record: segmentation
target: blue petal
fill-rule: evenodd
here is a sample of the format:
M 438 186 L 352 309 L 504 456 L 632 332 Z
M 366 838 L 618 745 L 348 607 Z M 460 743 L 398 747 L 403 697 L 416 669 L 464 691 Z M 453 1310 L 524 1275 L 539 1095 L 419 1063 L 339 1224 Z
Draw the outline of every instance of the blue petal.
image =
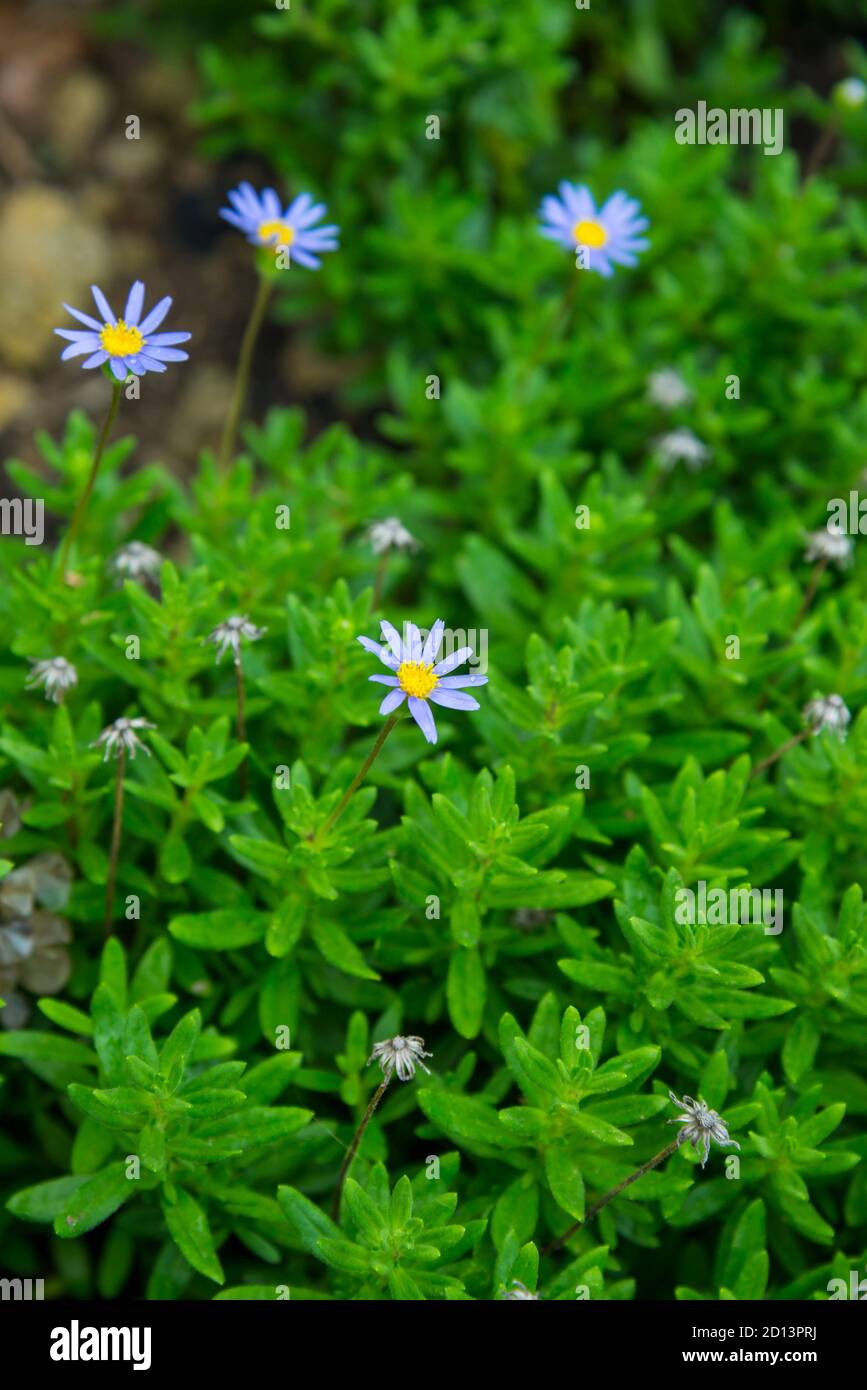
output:
M 91 341 L 84 342 L 80 341 L 71 344 L 65 348 L 61 355 L 61 360 L 66 360 L 89 353 L 92 353 L 96 345 Z
M 365 649 L 376 656 L 387 666 L 392 670 L 396 670 L 400 660 L 392 654 L 388 647 L 382 646 L 366 636 L 360 636 L 356 639 Z
M 145 352 L 147 357 L 161 361 L 183 361 L 188 360 L 190 354 L 174 348 L 154 347 L 149 341 L 145 346 Z
M 321 262 L 316 256 L 312 255 L 300 248 L 296 245 L 291 248 L 291 258 L 304 267 L 313 270 L 320 268 Z
M 101 333 L 104 324 L 65 303 L 62 305 L 66 311 L 80 322 L 84 324 L 89 328 Z
M 155 335 L 148 335 L 147 344 L 149 348 L 158 347 L 168 347 L 177 345 L 190 339 L 192 335 L 188 332 L 169 332 Z
M 136 280 L 130 290 L 124 314 L 124 319 L 128 326 L 137 327 L 144 299 L 145 287 L 143 282 Z
M 409 710 L 428 742 L 434 745 L 437 741 L 437 730 L 432 710 L 426 701 L 411 696 L 408 701 Z
M 379 714 L 386 715 L 391 713 L 402 704 L 406 697 L 405 693 L 401 688 L 396 688 L 388 693 L 381 702 L 379 709 Z
M 386 620 L 382 620 L 380 625 L 382 637 L 387 644 L 389 649 L 399 662 L 411 659 L 405 649 L 400 634 L 392 624 Z
M 475 710 L 480 708 L 478 701 L 460 691 L 449 689 L 442 689 L 438 687 L 431 692 L 429 697 L 432 702 L 443 707 L 460 710 Z
M 474 687 L 488 683 L 489 678 L 485 675 L 467 674 L 456 676 L 448 676 L 438 679 L 437 689 L 444 689 L 455 690 L 470 686 Z
M 93 342 L 95 347 L 99 342 L 99 333 L 92 330 L 75 330 L 53 329 L 55 334 L 73 342 L 79 342 L 86 341 Z
M 139 330 L 145 338 L 157 328 L 166 316 L 173 302 L 171 297 L 166 296 L 155 306 L 139 326 Z
M 95 302 L 99 311 L 103 316 L 104 322 L 114 324 L 116 319 L 106 298 L 101 290 L 96 286 L 91 286 L 91 291 Z
M 433 663 L 441 645 L 445 627 L 444 620 L 438 619 L 433 625 L 425 642 L 421 658 L 422 662 L 427 665 Z
M 433 668 L 433 675 L 439 676 L 446 675 L 467 660 L 468 657 L 472 655 L 472 648 L 468 646 L 454 651 L 451 655 L 446 657 Z

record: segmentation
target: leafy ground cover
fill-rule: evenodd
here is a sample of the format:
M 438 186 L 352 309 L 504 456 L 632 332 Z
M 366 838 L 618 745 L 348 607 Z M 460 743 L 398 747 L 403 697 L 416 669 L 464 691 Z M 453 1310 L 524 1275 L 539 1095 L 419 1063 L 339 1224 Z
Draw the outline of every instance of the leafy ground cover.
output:
M 171 317 L 153 326 L 115 283 L 93 331 L 108 354 L 100 409 L 118 408 L 100 458 L 102 420 L 79 411 L 7 466 L 7 492 L 45 500 L 46 544 L 3 536 L 0 943 L 2 1266 L 19 1277 L 46 1277 L 49 1292 L 109 1298 L 823 1299 L 867 1259 L 867 952 L 863 883 L 867 821 L 867 623 L 857 505 L 865 474 L 864 209 L 867 62 L 834 4 L 807 6 L 787 55 L 778 9 L 636 4 L 625 19 L 536 0 L 517 7 L 326 1 L 263 15 L 219 3 L 153 6 L 146 35 L 134 6 L 97 17 L 103 41 L 194 51 L 200 73 L 189 116 L 226 196 L 239 179 L 279 188 L 280 208 L 253 219 L 255 248 L 235 225 L 237 275 L 270 321 L 338 363 L 326 425 L 281 398 L 208 440 L 189 479 L 136 449 L 137 425 L 172 373 L 196 374 L 197 341 L 157 342 L 186 330 L 183 284 L 148 283 L 147 309 L 171 294 Z M 674 112 L 698 105 L 783 111 L 784 146 L 677 143 Z M 644 220 L 609 277 L 593 252 L 617 244 L 610 195 L 623 188 Z M 305 267 L 298 193 L 309 189 L 340 233 Z M 542 199 L 564 197 L 565 245 L 539 234 Z M 731 890 L 764 893 L 776 916 L 740 922 Z M 829 73 L 796 71 L 816 32 L 825 34 Z M 573 224 L 562 180 L 592 191 Z M 233 344 L 255 387 L 262 353 Z M 671 1097 L 700 1100 L 722 1120 L 706 1123 Z M 843 530 L 826 530 L 833 499 L 846 499 Z M 141 338 L 101 335 L 117 314 Z M 422 647 L 438 619 L 448 646 Z

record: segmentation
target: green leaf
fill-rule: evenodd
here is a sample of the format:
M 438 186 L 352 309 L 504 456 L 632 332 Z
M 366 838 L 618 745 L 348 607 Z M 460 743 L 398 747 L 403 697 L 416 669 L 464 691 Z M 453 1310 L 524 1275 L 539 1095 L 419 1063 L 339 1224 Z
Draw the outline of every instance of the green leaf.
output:
M 43 998 L 38 1000 L 38 1007 L 45 1017 L 59 1026 L 83 1036 L 93 1037 L 93 1024 L 89 1016 L 82 1011 L 62 1001 L 51 998 Z
M 165 1077 L 167 1089 L 172 1093 L 180 1084 L 201 1030 L 201 1015 L 197 1009 L 193 1009 L 181 1019 L 161 1048 L 159 1065 L 161 1074 Z
M 225 1279 L 204 1210 L 190 1193 L 184 1188 L 174 1188 L 171 1194 L 164 1189 L 161 1205 L 168 1229 L 174 1241 L 189 1264 L 205 1277 L 219 1284 L 225 1283 Z
M 360 1238 L 373 1249 L 381 1245 L 383 1236 L 387 1228 L 386 1220 L 374 1203 L 354 1179 L 347 1177 L 345 1181 L 342 1200 L 347 1214 L 358 1231 Z
M 742 1300 L 762 1300 L 765 1295 L 769 1270 L 769 1258 L 767 1252 L 763 1250 L 754 1253 L 747 1258 L 733 1289 L 736 1298 Z
M 374 1255 L 342 1238 L 321 1237 L 317 1244 L 317 1252 L 326 1263 L 337 1269 L 347 1273 L 360 1274 L 369 1273 Z
M 54 1218 L 55 1234 L 64 1239 L 76 1237 L 98 1226 L 140 1190 L 138 1181 L 128 1178 L 125 1161 L 117 1160 L 87 1180 L 71 1193 L 64 1205 Z
M 307 910 L 307 906 L 302 897 L 288 895 L 275 911 L 268 925 L 266 937 L 266 948 L 269 954 L 278 958 L 288 955 L 297 943 L 303 930 Z
M 579 1165 L 567 1145 L 554 1143 L 545 1150 L 545 1173 L 552 1194 L 560 1206 L 576 1220 L 583 1220 L 585 1208 L 585 1193 L 583 1177 Z
M 277 1199 L 291 1227 L 307 1252 L 323 1259 L 318 1243 L 323 1237 L 338 1240 L 341 1235 L 339 1229 L 320 1208 L 291 1186 L 279 1186 L 277 1190 Z
M 192 857 L 182 835 L 178 833 L 170 833 L 162 843 L 159 854 L 159 871 L 163 878 L 171 884 L 179 884 L 189 879 L 193 866 Z
M 170 920 L 168 930 L 175 938 L 187 945 L 204 950 L 225 951 L 247 946 L 263 940 L 268 924 L 268 915 L 249 908 L 221 909 L 199 914 L 185 914 Z
M 792 1084 L 796 1084 L 803 1075 L 811 1070 L 817 1053 L 820 1040 L 820 1034 L 811 1016 L 801 1012 L 787 1032 L 782 1050 L 782 1062 L 786 1077 Z
M 486 976 L 479 951 L 475 949 L 458 949 L 452 953 L 449 964 L 446 988 L 450 1016 L 457 1032 L 463 1037 L 470 1039 L 477 1036 L 481 1028 L 486 995 Z
M 70 1175 L 40 1183 L 20 1190 L 7 1200 L 6 1207 L 14 1215 L 22 1219 L 37 1222 L 46 1222 L 53 1221 L 54 1217 L 67 1209 L 70 1200 L 88 1180 L 87 1174 Z
M 417 1284 L 408 1272 L 399 1266 L 397 1266 L 388 1271 L 388 1286 L 392 1299 L 399 1301 L 424 1301 L 424 1297 Z
M 361 952 L 344 931 L 333 922 L 314 913 L 310 928 L 314 942 L 326 961 L 348 975 L 363 979 L 376 980 L 380 978 L 379 974 L 368 966 Z
M 71 1066 L 91 1068 L 97 1066 L 97 1058 L 94 1052 L 82 1044 L 66 1038 L 59 1034 L 21 1030 L 0 1034 L 0 1054 L 26 1061 L 64 1063 Z
M 425 1114 L 446 1133 L 455 1140 L 473 1144 L 477 1143 L 497 1149 L 514 1146 L 516 1142 L 501 1126 L 494 1108 L 479 1099 L 423 1087 L 418 1089 L 418 1102 Z

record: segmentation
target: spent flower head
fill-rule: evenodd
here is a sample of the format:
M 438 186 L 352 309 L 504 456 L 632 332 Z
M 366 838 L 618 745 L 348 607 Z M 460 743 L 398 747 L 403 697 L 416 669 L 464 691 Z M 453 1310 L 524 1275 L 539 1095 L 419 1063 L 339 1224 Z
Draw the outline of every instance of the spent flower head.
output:
M 240 663 L 240 646 L 242 639 L 250 641 L 259 640 L 268 629 L 258 628 L 244 615 L 231 617 L 218 624 L 204 640 L 207 643 L 213 643 L 217 646 L 216 663 L 219 663 L 227 652 L 231 650 L 235 664 Z
M 391 549 L 402 550 L 415 550 L 419 548 L 419 542 L 403 525 L 398 517 L 389 517 L 382 520 L 372 523 L 365 534 L 374 554 L 379 555 Z
M 86 326 L 84 330 L 54 329 L 57 335 L 69 340 L 71 344 L 60 354 L 63 360 L 87 354 L 87 359 L 81 365 L 85 370 L 100 367 L 107 362 L 115 379 L 123 383 L 129 373 L 139 377 L 149 372 L 166 372 L 166 363 L 187 360 L 188 354 L 178 349 L 178 344 L 188 341 L 192 335 L 188 332 L 156 333 L 172 305 L 172 297 L 165 297 L 142 319 L 145 289 L 144 282 L 136 281 L 130 289 L 122 319 L 115 315 L 102 291 L 96 286 L 90 287 L 102 322 L 67 305 L 63 306 L 71 315 Z
M 399 1080 L 404 1081 L 411 1079 L 415 1074 L 416 1066 L 420 1066 L 429 1075 L 429 1070 L 421 1059 L 425 1057 L 432 1057 L 433 1054 L 424 1050 L 424 1038 L 412 1035 L 397 1035 L 375 1044 L 367 1064 L 368 1066 L 375 1060 L 379 1063 L 384 1077 L 389 1078 L 396 1070 Z
M 248 241 L 257 246 L 287 249 L 291 260 L 309 269 L 319 269 L 321 254 L 337 250 L 339 227 L 335 225 L 313 226 L 328 211 L 325 204 L 316 204 L 311 194 L 306 192 L 299 194 L 285 209 L 276 191 L 269 187 L 259 194 L 247 181 L 235 188 L 227 195 L 231 208 L 220 209 L 220 216 L 247 236 Z
M 32 669 L 25 683 L 26 688 L 33 689 L 43 685 L 46 699 L 56 704 L 62 703 L 65 693 L 79 682 L 76 668 L 63 657 L 32 661 Z
M 523 1282 L 517 1279 L 513 1279 L 508 1288 L 503 1288 L 502 1297 L 502 1301 L 540 1301 L 540 1294 L 530 1291 Z
M 805 559 L 809 562 L 821 560 L 827 563 L 832 562 L 840 568 L 846 568 L 852 563 L 854 546 L 851 537 L 842 530 L 839 525 L 829 519 L 828 526 L 807 534 L 806 541 Z
M 119 756 L 122 750 L 134 759 L 137 750 L 141 749 L 147 756 L 151 756 L 150 751 L 138 736 L 137 731 L 157 728 L 154 724 L 140 717 L 130 718 L 121 717 L 105 728 L 90 746 L 94 748 L 104 746 L 104 762 L 109 760 L 111 755 Z
M 691 1142 L 695 1151 L 703 1150 L 702 1168 L 706 1165 L 712 1140 L 722 1147 L 731 1146 L 740 1149 L 740 1144 L 731 1139 L 725 1122 L 716 1111 L 710 1109 L 705 1102 L 684 1096 L 681 1100 L 670 1090 L 669 1095 L 672 1102 L 686 1113 L 671 1119 L 667 1122 L 683 1125 L 679 1137 L 679 1142 Z
M 837 107 L 844 110 L 856 110 L 863 106 L 867 98 L 867 84 L 858 77 L 849 77 L 837 83 L 832 91 L 832 100 Z
M 452 676 L 448 674 L 472 656 L 472 647 L 462 647 L 434 665 L 445 631 L 444 621 L 437 619 L 424 642 L 416 624 L 406 624 L 406 641 L 388 621 L 381 622 L 382 644 L 361 635 L 356 639 L 394 673 L 390 675 L 374 674 L 368 680 L 392 687 L 381 703 L 379 713 L 385 716 L 394 713 L 406 699 L 411 714 L 429 743 L 437 743 L 437 729 L 430 703 L 449 709 L 474 710 L 480 708 L 477 700 L 461 692 L 463 688 L 487 684 L 487 676 L 471 674 Z
M 163 560 L 162 555 L 154 548 L 141 541 L 133 540 L 119 549 L 109 562 L 110 570 L 121 579 L 154 579 L 159 575 Z
M 640 203 L 621 190 L 611 195 L 598 211 L 588 187 L 563 181 L 559 186 L 559 197 L 550 195 L 543 198 L 539 213 L 542 223 L 539 229 L 541 235 L 571 250 L 582 249 L 584 253 L 584 267 L 607 278 L 614 274 L 614 265 L 633 266 L 637 264 L 637 253 L 646 249 L 650 243 L 638 235 L 649 227 L 648 219 L 640 215 Z
M 847 733 L 847 727 L 851 720 L 851 713 L 839 693 L 815 698 L 803 708 L 803 718 L 806 724 L 811 727 L 811 733 L 815 736 L 826 730 L 837 735 L 841 740 L 845 740 Z
M 690 388 L 677 371 L 672 368 L 663 368 L 651 373 L 647 380 L 647 397 L 650 402 L 664 409 L 673 409 L 689 403 L 693 394 Z
M 709 449 L 689 428 L 682 427 L 659 436 L 653 441 L 656 457 L 664 471 L 670 471 L 679 462 L 684 462 L 689 471 L 699 471 L 709 459 Z

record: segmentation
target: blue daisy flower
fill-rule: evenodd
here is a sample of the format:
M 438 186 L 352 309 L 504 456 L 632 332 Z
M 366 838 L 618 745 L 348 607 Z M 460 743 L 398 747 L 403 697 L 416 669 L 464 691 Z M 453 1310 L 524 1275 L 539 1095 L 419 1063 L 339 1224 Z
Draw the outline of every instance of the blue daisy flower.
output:
M 647 249 L 649 242 L 638 235 L 649 227 L 648 219 L 640 215 L 640 203 L 621 190 L 614 193 L 598 211 L 588 187 L 563 181 L 559 186 L 559 198 L 552 195 L 543 198 L 540 210 L 542 235 L 571 250 L 585 249 L 584 267 L 607 278 L 613 274 L 613 264 L 633 266 L 637 263 L 637 252 Z
M 119 319 L 115 316 L 102 291 L 94 285 L 91 289 L 102 322 L 64 304 L 64 308 L 76 319 L 87 326 L 85 330 L 54 329 L 55 334 L 71 341 L 61 354 L 62 360 L 88 354 L 87 360 L 81 364 L 84 369 L 98 368 L 108 361 L 112 373 L 118 381 L 124 381 L 129 373 L 142 377 L 148 372 L 165 372 L 167 362 L 188 360 L 188 353 L 178 350 L 177 345 L 190 339 L 191 334 L 187 332 L 155 333 L 166 316 L 173 302 L 171 297 L 165 297 L 142 319 L 145 287 L 142 281 L 136 281 L 129 292 L 123 317 Z
M 247 239 L 254 245 L 288 249 L 290 258 L 306 268 L 313 270 L 320 268 L 320 254 L 338 249 L 337 235 L 340 229 L 335 225 L 313 226 L 327 211 L 325 204 L 315 204 L 311 193 L 301 193 L 284 209 L 277 192 L 272 188 L 267 188 L 260 194 L 246 181 L 227 194 L 232 207 L 220 209 L 220 216 L 247 235 Z
M 434 665 L 445 631 L 445 622 L 437 619 L 424 642 L 417 626 L 411 623 L 406 624 L 404 640 L 391 623 L 384 621 L 380 624 L 384 645 L 361 635 L 357 639 L 360 644 L 379 658 L 392 675 L 373 674 L 369 680 L 392 688 L 380 704 L 379 713 L 386 716 L 392 713 L 406 700 L 411 714 L 429 743 L 437 743 L 437 731 L 431 704 L 451 709 L 474 710 L 480 706 L 473 697 L 462 693 L 462 688 L 487 684 L 487 676 L 465 674 L 454 676 L 449 674 L 472 655 L 472 647 L 462 647 Z

